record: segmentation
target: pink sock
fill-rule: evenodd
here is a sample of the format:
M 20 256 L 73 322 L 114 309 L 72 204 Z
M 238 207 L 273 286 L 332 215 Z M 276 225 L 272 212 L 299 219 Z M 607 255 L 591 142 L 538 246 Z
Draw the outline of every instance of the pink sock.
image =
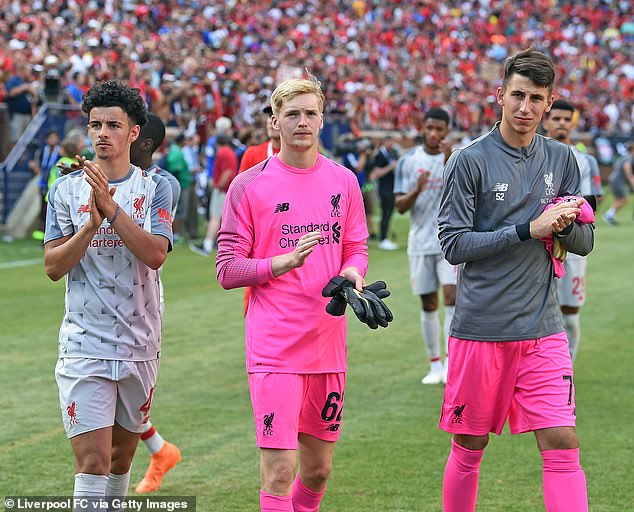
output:
M 588 512 L 588 504 L 585 474 L 580 466 L 579 457 L 579 449 L 554 450 L 549 450 L 541 452 L 543 460 L 543 476 L 544 498 L 545 507 L 547 512 Z
M 452 440 L 452 449 L 446 465 L 443 482 L 443 512 L 470 512 L 475 511 L 477 497 L 479 469 L 484 450 L 470 450 L 459 445 Z
M 261 489 L 260 492 L 260 506 L 262 512 L 293 512 L 292 496 L 277 496 L 267 493 Z
M 304 485 L 301 481 L 298 473 L 294 482 L 292 490 L 292 503 L 294 512 L 318 512 L 321 500 L 325 492 L 325 488 L 322 492 L 315 492 Z

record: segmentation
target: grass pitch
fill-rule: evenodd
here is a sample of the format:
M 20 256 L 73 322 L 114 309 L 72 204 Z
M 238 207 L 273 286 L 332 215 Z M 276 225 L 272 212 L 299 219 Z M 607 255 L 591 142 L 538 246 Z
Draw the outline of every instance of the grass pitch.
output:
M 245 512 L 258 510 L 259 469 L 244 361 L 242 290 L 223 291 L 216 282 L 212 262 L 193 253 L 182 243 L 168 256 L 163 275 L 167 295 L 161 369 L 151 420 L 164 437 L 180 446 L 184 460 L 166 476 L 158 495 L 197 495 L 199 511 Z M 419 325 L 419 299 L 410 294 L 405 249 L 386 253 L 371 246 L 369 280 L 385 279 L 394 295 L 388 300 L 396 319 L 387 330 L 371 331 L 349 318 L 349 370 L 343 431 L 335 455 L 334 468 L 321 511 L 441 511 L 441 479 L 449 447 L 449 436 L 436 428 L 443 387 L 420 385 L 420 378 L 427 369 Z M 74 457 L 63 431 L 53 371 L 57 355 L 57 335 L 63 312 L 64 283 L 51 283 L 45 275 L 38 242 L 0 243 L 1 322 L 0 395 L 0 495 L 67 495 L 73 493 Z M 578 432 L 582 445 L 581 458 L 587 477 L 591 511 L 634 511 L 633 410 L 634 317 L 632 310 L 634 227 L 629 208 L 623 212 L 621 225 L 613 228 L 598 220 L 595 249 L 588 264 L 588 298 L 582 314 L 582 341 L 576 365 Z M 507 430 L 500 438 L 493 435 L 481 468 L 478 511 L 542 511 L 541 460 L 532 435 L 511 436 Z M 141 479 L 149 460 L 149 453 L 141 443 L 133 465 L 131 489 Z M 395 215 L 393 223 L 400 245 L 405 246 L 408 218 Z

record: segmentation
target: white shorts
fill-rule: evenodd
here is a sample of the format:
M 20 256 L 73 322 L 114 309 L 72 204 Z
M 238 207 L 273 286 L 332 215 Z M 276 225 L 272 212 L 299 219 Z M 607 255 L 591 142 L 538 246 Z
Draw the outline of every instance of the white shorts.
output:
M 216 188 L 214 188 L 212 192 L 210 201 L 209 206 L 209 219 L 214 218 L 220 218 L 222 214 L 224 204 L 226 196 L 226 192 Z
M 144 425 L 148 420 L 159 367 L 159 360 L 145 361 L 124 361 L 81 358 L 60 358 L 56 364 L 55 375 L 58 386 L 60 403 L 65 430 L 68 438 L 84 433 L 106 427 L 113 426 L 115 422 L 130 432 L 141 433 Z
M 577 307 L 583 306 L 585 302 L 585 279 L 587 262 L 587 258 L 574 258 L 569 255 L 564 264 L 565 274 L 562 278 L 558 280 L 557 288 L 559 304 L 562 306 Z
M 432 293 L 438 290 L 440 286 L 451 285 L 456 285 L 457 281 L 457 267 L 451 264 L 440 254 L 432 254 L 428 255 L 409 255 L 410 275 L 410 281 L 413 294 L 418 295 L 424 295 Z

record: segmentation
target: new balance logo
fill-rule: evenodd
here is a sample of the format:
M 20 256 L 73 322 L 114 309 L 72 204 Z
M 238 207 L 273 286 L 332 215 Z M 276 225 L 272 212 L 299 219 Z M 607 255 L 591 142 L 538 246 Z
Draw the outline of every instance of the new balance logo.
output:
M 90 212 L 90 208 L 88 204 L 84 204 L 86 205 L 80 205 L 77 211 L 77 213 L 88 213 Z
M 289 211 L 290 207 L 290 203 L 278 203 L 275 208 L 274 213 L 284 212 Z
M 340 426 L 340 424 L 332 424 L 325 428 L 326 431 L 336 432 L 339 430 Z
M 509 187 L 508 183 L 497 182 L 492 191 L 495 193 L 495 197 L 496 201 L 504 201 L 505 197 L 505 192 L 507 192 Z

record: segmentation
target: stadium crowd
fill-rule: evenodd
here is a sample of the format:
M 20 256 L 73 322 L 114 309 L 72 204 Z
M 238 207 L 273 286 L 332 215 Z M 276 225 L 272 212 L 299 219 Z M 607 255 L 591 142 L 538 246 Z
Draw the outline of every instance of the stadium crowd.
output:
M 108 0 L 32 1 L 0 0 L 0 101 L 6 101 L 18 63 L 29 63 L 29 70 L 23 81 L 47 82 L 50 93 L 58 78 L 59 99 L 78 104 L 82 93 L 99 80 L 116 77 L 140 88 L 152 110 L 171 125 L 197 132 L 206 141 L 218 116 L 231 117 L 236 131 L 248 126 L 267 103 L 274 84 L 309 68 L 325 85 L 326 112 L 342 112 L 349 116 L 354 131 L 371 128 L 420 131 L 425 110 L 439 105 L 451 110 L 453 128 L 475 134 L 489 127 L 498 116 L 493 93 L 499 81 L 501 63 L 509 54 L 533 44 L 553 57 L 560 79 L 555 93 L 579 102 L 580 131 L 632 133 L 634 110 L 634 24 L 632 0 L 589 0 L 584 2 L 545 0 L 514 2 L 507 0 L 468 0 L 455 2 L 376 0 L 322 2 L 317 0 L 260 2 L 203 0 L 147 2 Z

